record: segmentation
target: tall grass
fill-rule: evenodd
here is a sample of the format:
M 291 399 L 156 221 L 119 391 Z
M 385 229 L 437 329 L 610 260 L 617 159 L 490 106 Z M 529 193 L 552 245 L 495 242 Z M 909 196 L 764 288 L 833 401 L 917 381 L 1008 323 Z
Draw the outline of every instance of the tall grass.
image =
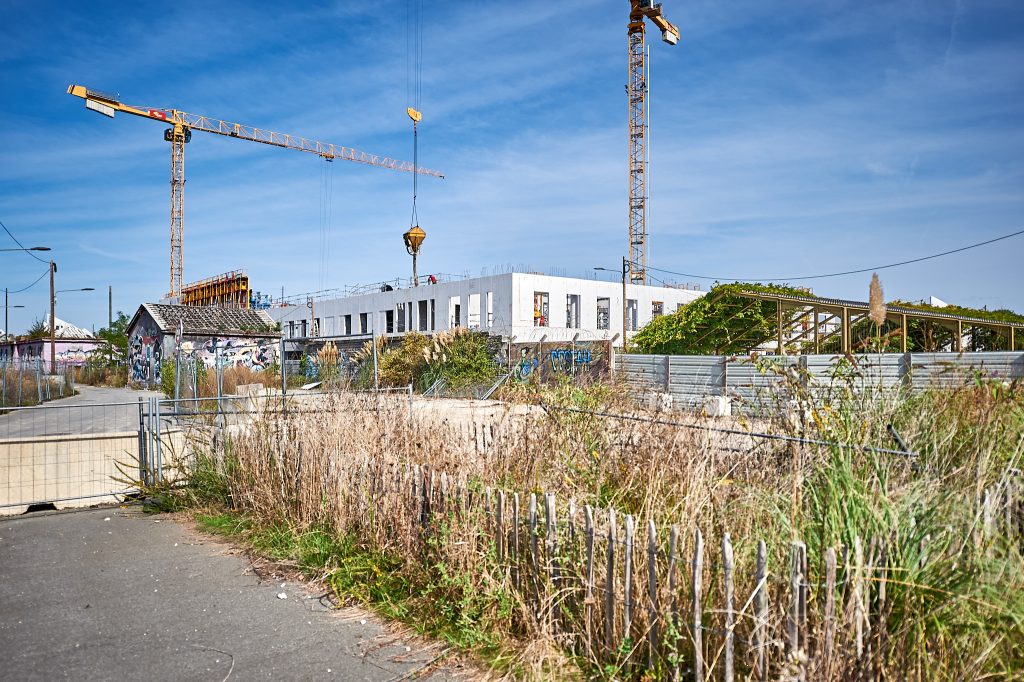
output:
M 809 584 L 809 679 L 1022 679 L 1024 667 L 1024 568 L 1020 534 L 985 535 L 979 510 L 981 491 L 1015 486 L 1024 450 L 1024 389 L 985 381 L 914 396 L 858 386 L 854 371 L 825 387 L 810 387 L 796 379 L 775 411 L 755 423 L 672 414 L 670 420 L 695 426 L 750 426 L 825 439 L 842 445 L 823 447 L 771 442 L 645 420 L 615 419 L 557 409 L 572 405 L 660 418 L 634 410 L 616 386 L 599 385 L 583 390 L 569 384 L 542 390 L 545 407 L 509 406 L 494 413 L 463 418 L 433 405 L 408 414 L 405 402 L 340 394 L 325 398 L 314 414 L 267 413 L 226 444 L 220 474 L 229 506 L 259 528 L 288 528 L 293 534 L 326 533 L 336 543 L 322 561 L 335 586 L 400 619 L 428 626 L 462 647 L 484 652 L 502 668 L 524 676 L 666 677 L 676 662 L 685 670 L 693 654 L 685 633 L 671 632 L 651 669 L 639 644 L 650 625 L 645 609 L 637 607 L 633 629 L 595 651 L 584 647 L 578 613 L 567 607 L 562 629 L 551 627 L 551 600 L 539 609 L 528 586 L 514 582 L 515 572 L 497 560 L 492 521 L 482 507 L 438 508 L 427 525 L 408 489 L 410 466 L 424 464 L 437 474 L 444 472 L 463 500 L 491 488 L 521 493 L 552 492 L 562 504 L 611 508 L 656 522 L 663 548 L 668 526 L 677 524 L 684 539 L 700 528 L 707 548 L 715 548 L 729 532 L 736 550 L 736 591 L 741 604 L 755 591 L 754 566 L 758 539 L 769 543 L 771 677 L 785 677 L 801 664 L 783 654 L 789 541 L 806 542 L 810 576 L 820 576 L 830 549 L 839 553 L 837 639 L 825 657 L 822 613 L 829 596 L 818 579 Z M 721 666 L 721 562 L 705 561 L 706 655 L 712 666 Z M 867 570 L 869 625 L 859 657 L 849 635 L 857 615 L 845 609 L 857 571 Z M 569 578 L 579 578 L 582 547 L 562 536 L 560 560 Z M 892 425 L 918 457 L 910 458 L 847 446 L 893 446 L 886 426 Z M 750 642 L 752 626 L 748 602 L 735 627 L 739 641 Z M 685 583 L 673 595 L 660 586 L 662 603 L 687 600 Z M 862 544 L 867 569 L 853 564 L 853 547 Z M 647 557 L 638 551 L 634 575 L 645 576 Z M 739 673 L 750 674 L 753 661 L 741 656 Z M 793 418 L 802 406 L 811 406 L 805 418 Z M 658 571 L 665 575 L 665 556 L 658 555 Z M 693 543 L 683 540 L 681 558 Z

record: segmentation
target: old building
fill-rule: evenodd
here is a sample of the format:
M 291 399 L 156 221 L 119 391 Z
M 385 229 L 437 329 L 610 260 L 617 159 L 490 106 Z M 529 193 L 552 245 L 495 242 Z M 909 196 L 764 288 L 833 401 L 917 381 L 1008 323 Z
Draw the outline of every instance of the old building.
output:
M 148 303 L 140 306 L 128 326 L 129 382 L 136 385 L 154 385 L 159 383 L 162 363 L 180 353 L 202 362 L 209 367 L 245 366 L 255 371 L 261 371 L 277 362 L 280 333 L 274 320 L 263 310 L 206 306 L 202 307 Z M 180 346 L 175 342 L 180 330 Z

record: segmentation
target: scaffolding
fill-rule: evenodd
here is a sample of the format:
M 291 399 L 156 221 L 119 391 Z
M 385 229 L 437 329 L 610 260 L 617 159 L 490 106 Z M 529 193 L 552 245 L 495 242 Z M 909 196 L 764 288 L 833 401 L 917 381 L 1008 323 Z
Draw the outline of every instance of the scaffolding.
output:
M 189 306 L 217 306 L 226 308 L 249 309 L 251 296 L 249 285 L 249 278 L 244 270 L 234 270 L 182 286 L 181 304 Z

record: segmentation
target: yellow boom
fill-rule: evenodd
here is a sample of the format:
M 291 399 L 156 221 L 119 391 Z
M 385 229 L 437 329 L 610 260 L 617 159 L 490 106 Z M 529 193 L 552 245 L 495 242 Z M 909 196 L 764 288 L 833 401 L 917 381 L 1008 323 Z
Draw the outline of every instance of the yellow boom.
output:
M 86 108 L 112 118 L 118 112 L 144 117 L 170 126 L 164 133 L 165 140 L 172 143 L 171 186 L 171 217 L 170 296 L 178 296 L 181 290 L 182 273 L 184 162 L 184 145 L 190 141 L 192 129 L 314 154 L 328 160 L 341 159 L 382 168 L 444 178 L 440 172 L 419 167 L 412 163 L 362 152 L 354 149 L 181 111 L 176 109 L 156 108 L 128 105 L 113 96 L 78 85 L 72 85 L 67 90 L 68 94 L 84 99 Z

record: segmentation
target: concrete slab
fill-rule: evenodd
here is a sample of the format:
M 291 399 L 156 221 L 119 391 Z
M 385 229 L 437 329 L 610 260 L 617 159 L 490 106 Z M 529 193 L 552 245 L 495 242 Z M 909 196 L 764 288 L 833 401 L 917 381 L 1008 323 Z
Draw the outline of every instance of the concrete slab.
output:
M 208 541 L 165 516 L 142 516 L 137 510 L 105 509 L 26 516 L 0 521 L 0 678 L 22 680 L 101 680 L 124 679 L 171 680 L 394 680 L 410 674 L 436 658 L 440 650 L 392 636 L 371 614 L 349 610 L 343 618 L 297 584 L 262 581 L 250 572 L 248 562 L 218 542 Z M 432 679 L 450 679 L 458 670 L 434 670 Z

